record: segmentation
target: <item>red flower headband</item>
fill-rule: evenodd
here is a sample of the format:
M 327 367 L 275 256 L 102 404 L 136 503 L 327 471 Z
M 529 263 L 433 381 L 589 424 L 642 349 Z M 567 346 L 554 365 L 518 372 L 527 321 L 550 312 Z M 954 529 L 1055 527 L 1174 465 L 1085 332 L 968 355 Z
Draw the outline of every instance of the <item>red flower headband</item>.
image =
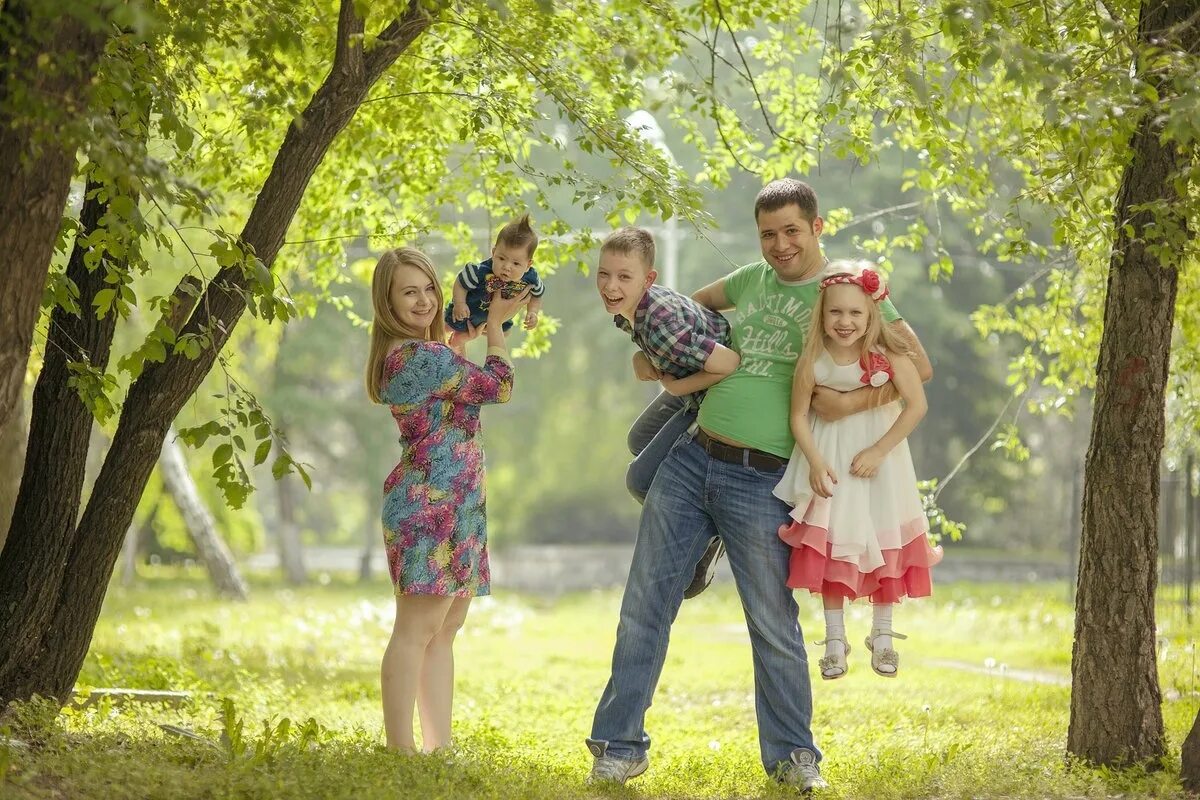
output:
M 822 290 L 831 285 L 838 284 L 853 284 L 858 286 L 877 303 L 888 297 L 889 291 L 875 271 L 868 269 L 863 269 L 860 274 L 839 273 L 823 279 L 819 285 Z

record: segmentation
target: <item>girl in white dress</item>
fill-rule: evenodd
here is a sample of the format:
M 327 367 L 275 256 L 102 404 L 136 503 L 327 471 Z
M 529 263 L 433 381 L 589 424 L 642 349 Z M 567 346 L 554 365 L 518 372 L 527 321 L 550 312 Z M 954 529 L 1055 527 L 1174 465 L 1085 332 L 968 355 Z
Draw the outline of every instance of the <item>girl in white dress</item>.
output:
M 892 608 L 903 596 L 918 597 L 931 595 L 930 568 L 941 559 L 941 550 L 929 546 L 927 523 L 906 438 L 926 413 L 926 397 L 908 346 L 881 318 L 879 303 L 888 293 L 877 272 L 842 264 L 824 279 L 803 353 L 797 364 L 792 393 L 791 428 L 797 443 L 784 476 L 773 492 L 793 506 L 790 524 L 780 527 L 780 537 L 792 546 L 788 586 L 807 589 L 823 597 L 826 625 L 825 656 L 818 662 L 823 680 L 845 676 L 850 647 L 845 638 L 843 601 L 867 597 L 873 604 L 873 627 L 866 641 L 873 670 L 883 677 L 895 677 L 900 662 L 892 640 L 906 638 L 891 629 Z M 881 387 L 891 381 L 900 399 L 829 423 L 809 414 L 811 396 L 817 384 L 844 392 L 867 386 Z

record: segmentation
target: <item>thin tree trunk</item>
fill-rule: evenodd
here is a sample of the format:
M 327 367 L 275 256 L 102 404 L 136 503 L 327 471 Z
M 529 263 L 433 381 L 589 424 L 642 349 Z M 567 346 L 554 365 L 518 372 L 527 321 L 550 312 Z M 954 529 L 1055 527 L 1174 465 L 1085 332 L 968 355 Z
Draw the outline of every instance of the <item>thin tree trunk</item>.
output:
M 1178 578 L 1181 572 L 1178 561 L 1175 557 L 1177 538 L 1178 526 L 1177 513 L 1181 484 L 1171 472 L 1160 466 L 1160 489 L 1159 512 L 1160 516 L 1159 535 L 1159 553 L 1165 552 L 1169 557 L 1170 569 L 1164 569 L 1161 578 L 1164 583 L 1178 582 Z
M 66 701 L 83 663 L 124 536 L 172 421 L 208 372 L 245 308 L 246 277 L 240 268 L 224 268 L 214 279 L 182 332 L 211 337 L 212 344 L 193 361 L 175 351 L 162 364 L 148 364 L 128 393 L 114 440 L 80 520 L 64 568 L 32 573 L 5 557 L 0 560 L 0 588 L 11 584 L 19 587 L 1 607 L 12 619 L 13 639 L 0 635 L 0 705 L 36 693 Z M 331 72 L 299 119 L 291 124 L 240 238 L 270 269 L 309 181 L 331 143 L 349 121 L 375 81 L 429 25 L 432 19 L 421 3 L 411 0 L 403 16 L 389 24 L 368 49 L 364 48 L 363 22 L 355 13 L 353 0 L 342 0 L 339 14 L 337 50 Z M 42 597 L 50 596 L 53 613 L 48 625 L 42 624 Z
M 4 254 L 4 289 L 0 294 L 0 429 L 14 415 L 23 383 L 39 307 L 75 164 L 76 143 L 51 117 L 80 114 L 87 106 L 86 98 L 106 37 L 105 31 L 91 29 L 72 16 L 49 19 L 36 1 L 10 0 L 0 7 L 0 96 L 0 253 Z M 42 97 L 55 98 L 53 109 L 29 107 Z
M 307 576 L 299 530 L 295 517 L 295 482 L 292 476 L 286 475 L 276 481 L 276 492 L 278 512 L 277 538 L 281 565 L 285 579 L 291 585 L 302 585 L 307 582 Z
M 280 563 L 285 580 L 289 585 L 298 586 L 306 583 L 307 579 L 302 542 L 296 520 L 297 486 L 290 475 L 285 475 L 275 480 L 275 493 L 277 512 L 276 544 L 279 552 Z M 272 370 L 272 383 L 277 392 L 288 379 L 283 367 L 290 327 L 281 331 Z M 283 412 L 275 414 L 276 423 L 280 430 L 288 430 L 288 416 Z M 273 444 L 276 449 L 282 451 L 284 442 L 276 440 Z
M 367 582 L 371 578 L 374 555 L 382 542 L 382 525 L 381 521 L 382 507 L 382 491 L 376 476 L 371 473 L 366 480 L 368 491 L 365 496 L 369 498 L 366 518 L 363 527 L 363 550 L 360 557 L 359 574 L 359 582 Z
M 1194 795 L 1200 793 L 1200 713 L 1198 713 L 1192 727 L 1181 748 L 1181 776 L 1183 788 Z M 1186 460 L 1185 475 L 1186 486 L 1184 535 L 1189 545 L 1189 554 L 1194 551 L 1197 535 L 1200 531 L 1200 504 L 1197 500 L 1196 491 L 1196 462 L 1194 454 L 1189 453 Z
M 171 427 L 165 440 L 158 462 L 165 492 L 170 496 L 182 514 L 186 527 L 199 555 L 220 595 L 241 601 L 247 600 L 249 595 L 247 584 L 241 576 L 229 547 L 218 532 L 212 515 L 204 503 L 189 471 L 183 449 L 176 439 L 175 431 Z
M 141 548 L 141 543 L 154 534 L 154 527 L 165 491 L 155 499 L 153 506 L 140 524 L 132 523 L 129 528 L 122 546 L 122 559 L 121 582 L 123 586 L 129 587 L 136 581 L 136 569 L 137 555 Z
M 1177 284 L 1177 266 L 1163 263 L 1149 238 L 1170 225 L 1163 217 L 1176 201 L 1175 182 L 1184 161 L 1173 144 L 1163 142 L 1154 109 L 1146 109 L 1131 142 L 1132 157 L 1125 169 L 1115 208 L 1116 238 L 1111 259 L 1091 433 L 1083 492 L 1082 535 L 1072 667 L 1072 693 L 1067 748 L 1072 754 L 1095 764 L 1116 765 L 1160 761 L 1166 753 L 1160 695 L 1156 666 L 1154 599 L 1157 579 L 1159 464 L 1163 445 L 1165 397 Z M 1140 44 L 1175 35 L 1178 27 L 1200 8 L 1196 0 L 1143 1 L 1139 24 Z M 1143 73 L 1140 77 L 1156 85 L 1162 97 L 1169 96 L 1168 75 Z M 1143 204 L 1159 204 L 1158 224 Z
M 141 527 L 135 522 L 130 524 L 122 545 L 120 578 L 122 587 L 130 587 L 135 583 L 136 575 L 137 552 L 139 547 Z

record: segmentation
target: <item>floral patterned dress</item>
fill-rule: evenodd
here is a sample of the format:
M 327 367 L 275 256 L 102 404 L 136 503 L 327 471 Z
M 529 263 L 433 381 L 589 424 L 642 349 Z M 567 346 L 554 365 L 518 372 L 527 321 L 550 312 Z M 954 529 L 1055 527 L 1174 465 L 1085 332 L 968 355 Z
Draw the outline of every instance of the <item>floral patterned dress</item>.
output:
M 443 344 L 424 340 L 407 340 L 390 351 L 385 363 L 382 395 L 398 424 L 404 449 L 401 460 L 385 481 L 382 521 L 389 567 L 396 593 L 467 597 L 490 594 L 490 575 L 487 551 L 483 451 L 476 437 L 480 429 L 480 405 L 508 402 L 513 386 L 513 368 L 503 356 L 490 354 L 481 368 Z

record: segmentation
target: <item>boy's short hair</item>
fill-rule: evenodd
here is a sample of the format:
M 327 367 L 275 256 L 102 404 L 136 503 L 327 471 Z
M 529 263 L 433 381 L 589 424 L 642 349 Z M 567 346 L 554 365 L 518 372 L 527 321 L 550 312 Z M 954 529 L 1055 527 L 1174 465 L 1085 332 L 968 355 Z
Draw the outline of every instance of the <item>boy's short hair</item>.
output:
M 793 204 L 798 206 L 802 215 L 812 223 L 818 216 L 818 205 L 815 191 L 807 183 L 791 178 L 782 178 L 770 182 L 755 196 L 754 213 L 756 222 L 761 212 L 772 212 Z
M 496 246 L 515 247 L 526 246 L 527 255 L 531 260 L 538 245 L 538 236 L 531 226 L 530 215 L 526 213 L 517 219 L 505 225 L 499 232 L 496 239 Z
M 654 239 L 651 233 L 643 228 L 629 226 L 618 229 L 609 234 L 602 243 L 600 253 L 611 252 L 623 255 L 637 254 L 649 271 L 654 268 L 656 253 L 656 247 Z

